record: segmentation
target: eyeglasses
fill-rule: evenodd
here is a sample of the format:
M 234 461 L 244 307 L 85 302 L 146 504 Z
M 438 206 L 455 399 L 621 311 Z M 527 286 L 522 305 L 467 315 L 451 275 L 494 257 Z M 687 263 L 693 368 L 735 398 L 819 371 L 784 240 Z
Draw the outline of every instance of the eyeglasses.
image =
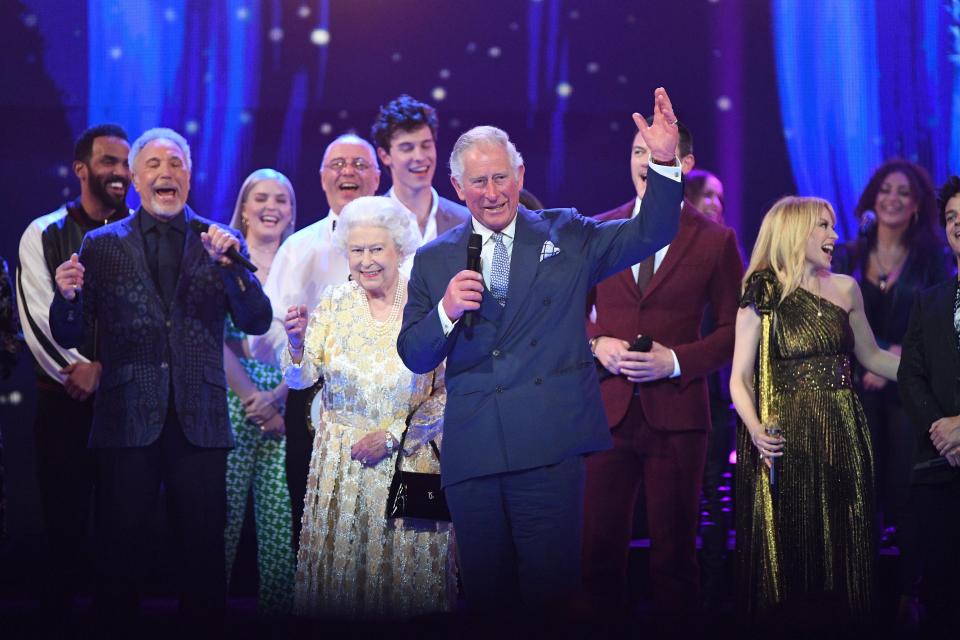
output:
M 355 158 L 349 161 L 343 158 L 337 158 L 324 165 L 325 168 L 334 172 L 339 173 L 343 171 L 348 164 L 353 167 L 353 169 L 359 173 L 363 173 L 371 169 L 372 165 L 368 162 L 361 158 Z

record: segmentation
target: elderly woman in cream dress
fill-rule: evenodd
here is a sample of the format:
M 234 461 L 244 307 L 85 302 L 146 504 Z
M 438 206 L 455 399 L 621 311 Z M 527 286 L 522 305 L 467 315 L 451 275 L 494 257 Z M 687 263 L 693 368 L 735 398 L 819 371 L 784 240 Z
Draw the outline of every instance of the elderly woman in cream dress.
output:
M 296 573 L 295 612 L 304 616 L 401 617 L 450 609 L 455 591 L 452 526 L 445 523 L 385 519 L 385 508 L 397 450 L 408 416 L 412 415 L 403 464 L 405 470 L 439 473 L 439 463 L 428 441 L 440 444 L 444 401 L 442 368 L 428 375 L 412 374 L 400 361 L 395 346 L 406 296 L 406 281 L 397 267 L 418 247 L 408 214 L 386 197 L 360 197 L 341 211 L 333 241 L 347 256 L 352 281 L 326 289 L 312 314 L 302 305 L 289 307 L 286 322 L 289 344 L 283 358 L 285 380 L 291 388 L 308 388 L 322 377 L 322 415 L 316 431 L 308 481 Z

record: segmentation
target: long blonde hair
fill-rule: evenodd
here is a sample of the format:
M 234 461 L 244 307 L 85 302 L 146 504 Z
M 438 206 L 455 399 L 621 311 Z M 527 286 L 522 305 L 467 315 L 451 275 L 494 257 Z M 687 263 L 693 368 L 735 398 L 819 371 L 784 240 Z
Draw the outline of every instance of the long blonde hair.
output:
M 229 226 L 238 230 L 246 237 L 246 228 L 242 221 L 242 210 L 251 190 L 260 182 L 266 180 L 274 180 L 287 189 L 290 200 L 292 216 L 288 226 L 283 230 L 280 240 L 281 245 L 295 230 L 296 222 L 296 196 L 290 180 L 281 172 L 268 168 L 263 168 L 253 172 L 247 177 L 242 185 L 237 198 L 233 214 L 230 221 Z
M 781 301 L 800 286 L 804 272 L 806 242 L 818 222 L 821 212 L 828 212 L 833 222 L 837 221 L 834 209 L 828 201 L 815 197 L 786 196 L 777 201 L 765 215 L 760 228 L 743 281 L 744 289 L 748 280 L 753 273 L 769 268 L 774 272 L 782 287 Z

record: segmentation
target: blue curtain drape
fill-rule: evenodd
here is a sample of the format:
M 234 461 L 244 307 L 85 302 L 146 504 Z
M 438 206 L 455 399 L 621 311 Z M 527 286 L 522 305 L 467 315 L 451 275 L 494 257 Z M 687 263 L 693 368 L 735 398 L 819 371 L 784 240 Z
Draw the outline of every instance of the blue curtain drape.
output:
M 852 210 L 872 171 L 888 157 L 898 156 L 913 160 L 928 169 L 937 183 L 960 169 L 960 84 L 957 71 L 960 64 L 960 0 L 770 0 L 779 92 L 784 131 L 799 194 L 816 195 L 830 200 L 838 209 L 838 231 L 843 239 L 857 232 Z
M 118 122 L 134 137 L 151 127 L 166 126 L 181 132 L 191 144 L 193 160 L 191 203 L 201 214 L 221 220 L 229 219 L 241 179 L 237 170 L 249 154 L 252 141 L 251 113 L 259 96 L 261 23 L 259 3 L 240 0 L 218 0 L 207 3 L 168 0 L 161 2 L 147 0 L 88 0 L 89 65 L 88 122 Z

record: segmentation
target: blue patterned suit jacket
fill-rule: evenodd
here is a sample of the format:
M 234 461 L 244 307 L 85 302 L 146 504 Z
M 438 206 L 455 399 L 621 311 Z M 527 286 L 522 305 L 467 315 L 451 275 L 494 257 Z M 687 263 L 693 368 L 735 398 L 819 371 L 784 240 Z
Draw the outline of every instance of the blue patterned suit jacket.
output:
M 160 295 L 147 264 L 139 217 L 144 211 L 88 233 L 81 246 L 80 259 L 85 268 L 83 293 L 73 303 L 56 294 L 50 310 L 51 331 L 58 343 L 67 348 L 79 345 L 92 332 L 95 336 L 97 356 L 103 367 L 90 438 L 90 447 L 144 447 L 157 440 L 163 427 L 172 390 L 177 414 L 187 440 L 199 447 L 231 447 L 234 443 L 227 416 L 226 387 L 223 359 L 224 320 L 228 311 L 241 331 L 259 335 L 268 329 L 272 314 L 270 304 L 256 277 L 238 265 L 225 268 L 213 262 L 203 248 L 199 235 L 189 227 L 193 217 L 210 224 L 186 207 L 187 232 L 176 291 L 169 310 Z
M 397 347 L 401 358 L 410 369 L 420 374 L 433 370 L 446 357 L 446 402 L 442 464 L 443 485 L 447 486 L 470 478 L 555 464 L 571 456 L 611 447 L 611 439 L 600 397 L 594 363 L 587 341 L 584 316 L 587 295 L 597 282 L 635 264 L 671 241 L 677 231 L 683 185 L 650 170 L 647 191 L 638 217 L 601 223 L 564 208 L 532 212 L 519 207 L 511 260 L 508 303 L 502 308 L 486 290 L 474 325 L 472 339 L 465 339 L 460 322 L 444 337 L 437 307 L 452 276 L 465 268 L 467 243 L 472 229 L 469 222 L 449 231 L 417 251 L 409 284 L 409 294 Z M 540 258 L 547 240 L 560 250 L 555 256 Z

